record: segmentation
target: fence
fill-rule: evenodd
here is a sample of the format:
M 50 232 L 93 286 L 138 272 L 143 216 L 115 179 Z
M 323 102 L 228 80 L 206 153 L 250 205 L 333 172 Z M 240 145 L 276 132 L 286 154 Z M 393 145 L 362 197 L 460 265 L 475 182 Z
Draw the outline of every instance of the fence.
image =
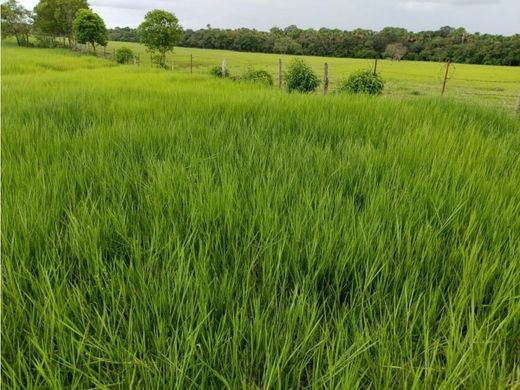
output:
M 465 65 L 446 63 L 426 63 L 406 61 L 370 60 L 335 58 L 305 57 L 305 60 L 310 63 L 316 73 L 321 73 L 322 84 L 321 93 L 326 95 L 334 93 L 340 81 L 353 71 L 362 68 L 370 69 L 382 75 L 386 82 L 385 94 L 402 97 L 422 95 L 431 96 L 439 95 L 490 103 L 495 106 L 513 107 L 520 112 L 520 71 L 515 80 L 511 72 L 501 71 L 507 67 L 491 67 L 475 66 L 468 72 Z M 237 76 L 251 66 L 267 69 L 274 81 L 274 87 L 283 88 L 284 66 L 296 56 L 282 56 L 276 58 L 272 55 L 253 56 L 249 53 L 229 52 L 224 56 L 222 52 L 212 52 L 205 50 L 194 50 L 178 48 L 173 55 L 169 54 L 164 69 L 170 71 L 189 73 L 208 73 L 212 67 L 219 66 Z M 140 51 L 133 56 L 132 64 L 141 67 L 160 67 L 153 55 L 145 51 Z M 115 62 L 116 49 L 107 47 L 96 50 L 96 56 Z M 84 45 L 77 45 L 75 50 L 87 54 L 93 54 L 93 50 Z M 501 73 L 499 78 L 494 72 Z

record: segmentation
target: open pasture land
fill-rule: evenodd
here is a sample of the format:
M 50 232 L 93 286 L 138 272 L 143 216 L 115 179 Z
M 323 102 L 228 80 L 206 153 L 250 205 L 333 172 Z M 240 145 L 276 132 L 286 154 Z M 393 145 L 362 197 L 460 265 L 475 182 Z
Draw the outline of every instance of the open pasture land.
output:
M 2 53 L 2 388 L 272 389 L 456 389 L 511 389 L 520 387 L 520 122 L 513 112 L 446 99 L 415 96 L 404 100 L 356 96 L 306 96 L 212 78 L 203 71 L 193 74 L 130 66 L 56 50 L 5 48 Z
M 520 67 L 511 67 L 459 64 L 452 64 L 448 74 L 446 96 L 474 103 L 486 104 L 510 110 L 514 109 L 515 102 L 520 92 Z M 278 74 L 278 60 L 282 59 L 283 65 L 287 66 L 295 56 L 200 49 L 176 47 L 173 55 L 169 54 L 167 62 L 170 67 L 173 59 L 174 69 L 179 72 L 190 72 L 190 55 L 193 55 L 194 73 L 208 73 L 211 67 L 220 65 L 225 57 L 231 75 L 240 75 L 250 67 L 268 70 L 276 81 Z M 384 95 L 402 97 L 422 95 L 427 96 L 440 96 L 447 64 L 430 62 L 379 60 L 378 71 L 387 83 Z M 329 72 L 331 91 L 337 88 L 339 82 L 353 72 L 360 69 L 373 69 L 374 60 L 360 59 L 299 56 L 309 63 L 321 79 L 325 62 L 329 63 Z M 107 48 L 108 55 L 117 47 L 125 46 L 130 48 L 139 55 L 143 66 L 150 66 L 150 55 L 142 44 L 122 42 L 110 42 Z

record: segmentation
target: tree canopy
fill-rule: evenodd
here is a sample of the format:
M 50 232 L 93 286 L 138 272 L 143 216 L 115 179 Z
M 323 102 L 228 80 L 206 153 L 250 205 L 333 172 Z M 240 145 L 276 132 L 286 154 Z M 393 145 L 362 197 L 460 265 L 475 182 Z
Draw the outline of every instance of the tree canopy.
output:
M 174 46 L 178 43 L 183 31 L 176 16 L 173 14 L 163 10 L 156 9 L 147 13 L 144 20 L 138 27 L 138 33 L 140 41 L 151 50 L 158 50 L 161 54 L 161 62 L 162 66 L 165 66 L 166 56 L 166 52 L 173 50 Z
M 29 35 L 32 29 L 32 12 L 26 9 L 19 3 L 15 0 L 9 0 L 1 4 L 1 23 L 2 37 L 15 36 L 18 46 L 27 46 L 29 43 Z
M 52 40 L 58 37 L 67 38 L 71 41 L 73 33 L 73 22 L 78 10 L 90 8 L 87 0 L 40 0 L 34 9 L 35 15 L 35 26 L 36 32 L 44 36 L 48 36 Z
M 100 16 L 90 10 L 82 9 L 78 11 L 73 23 L 73 31 L 78 42 L 83 44 L 90 43 L 92 46 L 95 53 L 97 43 L 102 46 L 106 46 L 107 42 L 107 31 L 104 22 Z

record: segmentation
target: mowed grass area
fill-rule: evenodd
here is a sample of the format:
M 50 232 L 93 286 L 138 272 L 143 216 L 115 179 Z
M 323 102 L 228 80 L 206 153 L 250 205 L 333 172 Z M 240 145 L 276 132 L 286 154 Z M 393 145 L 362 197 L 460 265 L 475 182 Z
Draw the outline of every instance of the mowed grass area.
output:
M 454 97 L 460 100 L 513 110 L 520 91 L 520 67 L 486 66 L 482 65 L 454 64 L 450 69 L 445 96 Z M 240 75 L 250 67 L 268 70 L 277 81 L 278 73 L 278 60 L 281 59 L 286 68 L 296 56 L 290 56 L 275 54 L 249 53 L 176 47 L 173 54 L 168 54 L 168 64 L 170 68 L 173 59 L 175 72 L 190 72 L 190 55 L 193 55 L 194 73 L 208 73 L 211 67 L 220 65 L 225 57 L 231 75 Z M 440 96 L 446 68 L 444 63 L 380 60 L 378 64 L 378 70 L 387 83 L 384 94 L 392 97 L 427 96 Z M 331 91 L 337 89 L 339 82 L 353 72 L 360 69 L 372 69 L 375 60 L 303 56 L 304 60 L 309 64 L 322 79 L 325 61 L 329 64 L 329 74 Z M 120 46 L 129 47 L 140 56 L 142 66 L 150 67 L 150 55 L 144 46 L 138 43 L 110 42 L 106 50 L 109 55 Z
M 276 389 L 456 389 L 503 389 L 520 387 L 520 121 L 513 114 L 447 99 L 418 97 L 403 100 L 344 96 L 305 96 L 194 75 L 128 66 L 113 66 L 107 61 L 75 56 L 66 51 L 4 48 L 2 55 L 2 379 L 3 388 Z

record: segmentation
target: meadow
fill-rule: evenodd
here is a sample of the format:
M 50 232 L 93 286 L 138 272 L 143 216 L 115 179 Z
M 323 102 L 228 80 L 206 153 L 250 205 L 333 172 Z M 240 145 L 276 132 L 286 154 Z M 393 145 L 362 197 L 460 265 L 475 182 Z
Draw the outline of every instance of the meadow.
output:
M 459 100 L 512 110 L 520 91 L 520 68 L 516 67 L 452 64 L 450 68 L 445 96 L 455 98 Z M 267 70 L 277 81 L 278 73 L 278 60 L 282 59 L 284 67 L 288 66 L 296 56 L 274 54 L 246 53 L 232 51 L 199 49 L 176 47 L 173 54 L 169 54 L 167 61 L 170 68 L 173 60 L 174 70 L 178 72 L 190 72 L 190 56 L 193 56 L 193 72 L 206 74 L 211 67 L 220 65 L 224 58 L 232 75 L 240 75 L 250 67 Z M 376 68 L 386 82 L 385 95 L 397 98 L 415 96 L 430 96 L 435 97 L 440 95 L 447 64 L 430 62 L 379 60 Z M 375 60 L 361 59 L 320 57 L 311 56 L 301 56 L 322 79 L 325 61 L 329 64 L 330 87 L 332 92 L 337 88 L 339 82 L 353 72 L 360 69 L 373 69 Z M 144 46 L 138 43 L 116 42 L 109 42 L 106 51 L 108 56 L 116 49 L 123 46 L 131 48 L 140 57 L 141 66 L 151 67 L 150 55 Z
M 22 49 L 2 47 L 2 200 L 2 386 L 6 389 L 109 389 L 113 388 L 162 389 L 510 389 L 520 388 L 520 121 L 516 114 L 488 104 L 466 103 L 452 97 L 404 96 L 400 98 L 334 95 L 330 96 L 289 94 L 276 89 L 211 78 L 206 72 L 173 72 L 142 66 L 118 66 L 106 60 L 79 55 L 63 50 Z

